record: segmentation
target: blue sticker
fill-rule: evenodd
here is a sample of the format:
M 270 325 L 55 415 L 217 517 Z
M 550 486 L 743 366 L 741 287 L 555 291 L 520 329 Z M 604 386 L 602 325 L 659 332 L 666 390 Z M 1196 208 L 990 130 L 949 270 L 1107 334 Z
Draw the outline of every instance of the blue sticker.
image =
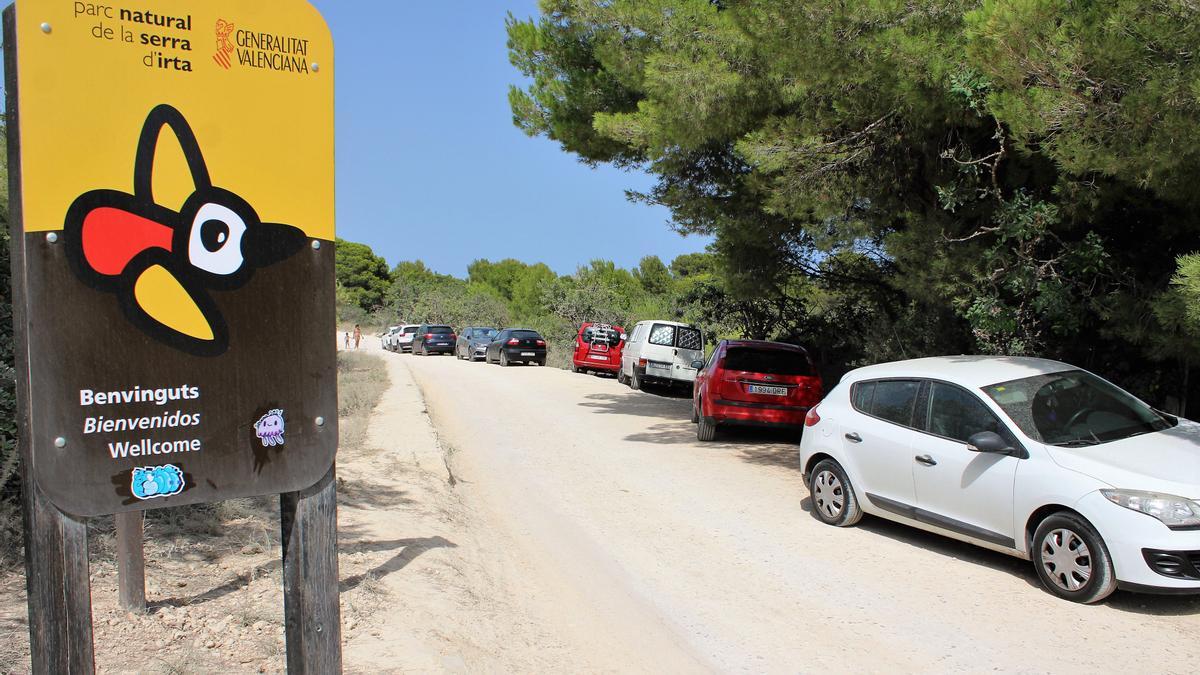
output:
M 264 447 L 284 444 L 284 431 L 285 423 L 283 409 L 271 409 L 254 423 L 256 435 L 261 441 Z
M 131 490 L 136 498 L 144 500 L 175 495 L 183 491 L 184 487 L 183 473 L 179 467 L 171 464 L 158 466 L 136 467 L 132 470 Z

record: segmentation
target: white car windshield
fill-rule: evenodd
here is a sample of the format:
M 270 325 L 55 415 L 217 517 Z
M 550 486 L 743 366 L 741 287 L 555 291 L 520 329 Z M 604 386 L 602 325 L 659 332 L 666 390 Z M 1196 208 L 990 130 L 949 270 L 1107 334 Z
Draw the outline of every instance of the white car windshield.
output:
M 1073 370 L 1030 377 L 986 386 L 982 390 L 997 403 L 1028 437 L 1048 444 L 1064 446 L 1084 446 L 1113 441 L 1169 428 L 1178 423 L 1175 418 L 1157 411 L 1109 382 L 1084 371 Z

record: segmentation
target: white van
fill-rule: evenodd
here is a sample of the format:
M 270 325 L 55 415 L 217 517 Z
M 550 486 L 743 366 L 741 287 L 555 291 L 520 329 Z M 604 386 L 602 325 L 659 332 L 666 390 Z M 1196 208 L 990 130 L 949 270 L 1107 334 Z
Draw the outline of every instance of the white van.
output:
M 697 370 L 692 367 L 694 361 L 704 360 L 704 345 L 701 331 L 687 324 L 669 321 L 653 320 L 636 323 L 623 350 L 618 380 L 629 385 L 632 389 L 639 389 L 644 382 L 678 386 L 689 385 L 695 380 Z

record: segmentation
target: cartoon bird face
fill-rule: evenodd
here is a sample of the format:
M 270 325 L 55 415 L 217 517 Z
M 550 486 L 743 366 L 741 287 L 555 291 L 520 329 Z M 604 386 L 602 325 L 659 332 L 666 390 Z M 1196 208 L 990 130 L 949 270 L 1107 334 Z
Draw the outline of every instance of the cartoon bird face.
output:
M 247 282 L 256 269 L 291 257 L 307 240 L 302 230 L 288 225 L 262 222 L 253 208 L 236 193 L 212 185 L 205 162 L 191 128 L 178 110 L 166 104 L 155 107 L 145 119 L 136 151 L 133 194 L 105 189 L 88 191 L 77 198 L 67 212 L 63 235 L 73 270 L 85 284 L 116 295 L 128 319 L 153 338 L 190 353 L 209 356 L 224 353 L 229 345 L 228 327 L 205 289 L 233 290 Z M 179 140 L 195 188 L 178 212 L 156 203 L 153 197 L 153 165 L 158 139 L 163 128 L 169 128 Z

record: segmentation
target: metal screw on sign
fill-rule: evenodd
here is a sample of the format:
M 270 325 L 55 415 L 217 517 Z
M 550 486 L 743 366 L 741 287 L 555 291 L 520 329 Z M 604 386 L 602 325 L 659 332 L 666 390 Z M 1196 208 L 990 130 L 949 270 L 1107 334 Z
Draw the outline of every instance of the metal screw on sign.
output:
M 318 72 L 319 70 L 319 64 L 315 62 L 314 61 L 311 65 L 311 71 L 314 72 Z
M 49 232 L 46 236 L 46 242 L 53 244 L 58 241 L 58 234 L 55 232 Z
M 314 240 L 311 244 L 312 249 L 315 250 L 319 250 L 321 247 L 321 242 L 318 240 Z
M 67 443 L 65 438 L 60 436 L 54 439 L 54 445 L 58 448 L 64 448 Z
M 315 422 L 317 426 L 322 426 L 325 424 L 325 420 L 323 416 L 319 416 L 315 418 Z
M 47 34 L 51 33 L 52 27 L 48 22 L 44 22 L 40 24 L 40 28 L 42 32 Z

